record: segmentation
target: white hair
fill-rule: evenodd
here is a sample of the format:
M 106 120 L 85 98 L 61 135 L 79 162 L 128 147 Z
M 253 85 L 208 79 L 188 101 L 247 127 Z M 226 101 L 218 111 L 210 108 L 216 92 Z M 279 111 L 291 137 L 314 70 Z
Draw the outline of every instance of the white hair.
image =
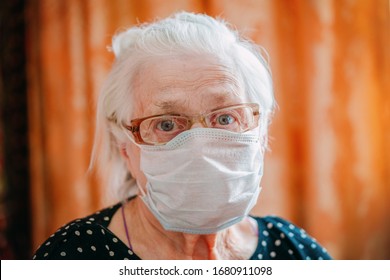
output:
M 218 57 L 225 61 L 231 61 L 235 72 L 243 83 L 244 90 L 250 100 L 260 104 L 264 130 L 263 135 L 266 144 L 268 125 L 271 113 L 275 105 L 271 74 L 264 50 L 259 46 L 244 38 L 224 21 L 206 15 L 183 12 L 179 12 L 170 17 L 151 23 L 130 28 L 114 36 L 111 48 L 116 58 L 108 77 L 98 98 L 96 132 L 90 168 L 97 165 L 99 173 L 103 176 L 119 198 L 123 199 L 128 196 L 136 189 L 135 181 L 131 177 L 127 168 L 125 160 L 120 153 L 120 146 L 128 141 L 121 126 L 121 122 L 128 122 L 132 114 L 134 105 L 132 99 L 134 89 L 133 82 L 141 66 L 156 57 L 182 53 L 187 54 L 210 54 Z

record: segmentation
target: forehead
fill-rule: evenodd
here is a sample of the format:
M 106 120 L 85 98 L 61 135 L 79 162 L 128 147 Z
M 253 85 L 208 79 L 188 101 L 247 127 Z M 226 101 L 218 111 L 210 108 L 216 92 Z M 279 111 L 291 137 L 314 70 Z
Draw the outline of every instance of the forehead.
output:
M 239 103 L 245 100 L 242 83 L 236 74 L 233 65 L 230 61 L 221 59 L 211 55 L 183 55 L 155 57 L 147 61 L 140 68 L 133 82 L 133 89 L 134 94 L 133 98 L 135 105 L 137 117 L 153 114 L 157 114 L 181 110 L 193 111 L 192 113 L 197 114 L 217 106 L 230 105 Z

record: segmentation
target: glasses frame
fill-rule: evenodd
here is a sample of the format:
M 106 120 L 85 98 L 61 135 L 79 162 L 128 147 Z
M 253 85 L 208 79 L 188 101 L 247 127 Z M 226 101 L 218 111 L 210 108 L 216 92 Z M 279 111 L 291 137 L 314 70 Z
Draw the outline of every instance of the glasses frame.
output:
M 190 127 L 197 122 L 201 123 L 203 127 L 208 127 L 205 121 L 205 117 L 210 114 L 219 110 L 228 109 L 233 109 L 236 107 L 251 107 L 254 117 L 260 116 L 259 105 L 256 103 L 240 103 L 242 104 L 237 104 L 226 106 L 218 107 L 213 109 L 206 113 L 197 115 L 191 117 L 183 114 L 169 113 L 154 115 L 141 118 L 137 118 L 130 121 L 130 125 L 123 123 L 122 124 L 124 128 L 131 132 L 134 137 L 134 139 L 137 144 L 150 145 L 163 145 L 167 143 L 157 144 L 153 144 L 145 142 L 142 138 L 140 131 L 140 126 L 143 121 L 147 119 L 159 117 L 169 116 L 178 117 L 183 117 L 188 119 L 190 123 Z M 249 128 L 241 132 L 249 131 L 251 128 Z

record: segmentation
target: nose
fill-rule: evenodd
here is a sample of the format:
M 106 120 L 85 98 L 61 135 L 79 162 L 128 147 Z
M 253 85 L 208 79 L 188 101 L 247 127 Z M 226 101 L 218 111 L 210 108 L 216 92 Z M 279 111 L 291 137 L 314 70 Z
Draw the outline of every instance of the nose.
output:
M 194 128 L 198 128 L 207 127 L 203 118 L 203 116 L 199 115 L 200 116 L 196 116 L 192 118 L 190 122 L 191 122 L 191 126 L 190 129 Z
M 205 126 L 199 121 L 197 121 L 195 122 L 191 125 L 190 129 L 195 128 L 201 128 Z

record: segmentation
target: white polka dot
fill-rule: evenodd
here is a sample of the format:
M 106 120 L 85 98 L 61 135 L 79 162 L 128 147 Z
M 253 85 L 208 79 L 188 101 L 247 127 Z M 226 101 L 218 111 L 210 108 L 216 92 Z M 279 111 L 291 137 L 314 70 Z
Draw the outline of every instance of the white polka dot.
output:
M 323 260 L 323 258 L 321 256 L 317 259 L 319 260 Z
M 33 258 L 33 260 L 36 259 L 36 255 L 34 255 Z
M 96 220 L 92 217 L 88 219 L 91 221 L 95 221 Z
M 283 233 L 281 233 L 280 236 L 280 238 L 284 239 L 285 238 L 285 234 Z
M 92 230 L 87 230 L 87 232 L 86 230 L 87 234 L 92 235 L 93 234 Z
M 63 243 L 66 243 L 67 241 L 67 239 L 65 239 L 64 238 Z
M 275 241 L 275 246 L 280 246 L 281 244 L 281 239 L 280 241 L 279 239 Z
M 289 248 L 288 253 L 291 255 L 293 255 L 293 251 L 290 249 Z
M 114 243 L 117 243 L 118 241 L 118 239 L 114 237 L 113 239 L 112 239 Z
M 307 236 L 305 233 L 301 233 L 301 238 L 305 239 Z
M 91 249 L 94 251 L 96 251 L 96 247 L 95 246 L 91 246 Z
M 93 224 L 89 221 L 86 221 L 86 224 L 90 224 L 88 225 Z
M 279 222 L 278 221 L 277 225 L 279 228 L 283 227 L 283 224 Z
M 82 219 L 77 219 L 76 222 L 80 222 L 81 220 Z
M 314 249 L 318 246 L 314 243 L 312 243 L 311 246 L 312 249 Z
M 108 251 L 110 249 L 108 245 L 105 245 L 105 247 Z
M 107 217 L 104 217 L 104 220 L 107 221 L 109 220 L 109 217 L 105 216 Z
M 288 233 L 289 237 L 294 237 L 294 233 L 290 232 Z
M 53 234 L 49 237 L 54 237 L 56 235 L 54 234 Z
M 310 260 L 312 259 L 308 256 L 307 255 L 306 260 Z
M 295 227 L 294 225 L 290 224 L 289 227 L 292 231 Z
M 124 260 L 130 260 L 128 258 L 124 258 Z
M 263 241 L 261 242 L 262 246 L 266 247 L 267 246 L 267 242 L 265 241 Z
M 105 234 L 105 232 L 102 228 L 101 231 L 104 236 Z
M 274 226 L 273 225 L 272 223 L 268 223 L 267 226 L 268 229 L 270 229 Z
M 68 230 L 70 226 L 69 225 L 64 228 L 67 230 Z
M 82 253 L 83 251 L 81 247 L 78 247 L 77 250 L 78 252 Z
M 263 255 L 262 254 L 258 254 L 258 258 L 261 259 L 263 259 Z
M 111 257 L 114 256 L 114 252 L 112 251 L 110 251 L 109 254 Z
M 270 251 L 270 256 L 273 258 L 277 257 L 276 256 L 276 254 L 273 250 L 271 253 Z
M 300 244 L 297 246 L 301 249 L 303 249 L 305 247 L 301 244 Z
M 49 241 L 44 245 L 48 246 L 52 243 Z
M 325 253 L 327 253 L 327 250 L 324 248 L 322 248 L 322 251 Z
M 64 257 L 65 255 L 66 257 L 66 251 L 65 253 L 64 251 L 59 254 Z
M 269 232 L 265 230 L 263 232 L 264 237 L 265 236 L 269 236 Z
M 47 257 L 48 255 L 47 251 L 44 255 L 44 257 Z
M 128 250 L 129 255 L 133 255 L 133 252 L 130 250 Z
M 80 236 L 80 232 L 79 231 L 75 231 L 75 234 L 78 236 Z
M 67 233 L 68 232 L 63 232 L 62 234 L 64 237 Z

